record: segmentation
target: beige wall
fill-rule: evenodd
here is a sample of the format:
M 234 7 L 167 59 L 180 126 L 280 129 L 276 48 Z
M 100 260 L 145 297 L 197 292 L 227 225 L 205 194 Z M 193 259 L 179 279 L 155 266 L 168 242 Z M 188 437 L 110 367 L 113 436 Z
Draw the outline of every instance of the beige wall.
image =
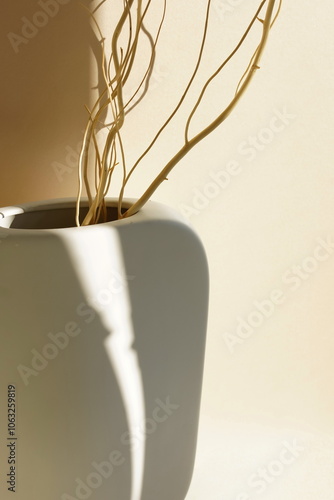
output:
M 205 243 L 211 270 L 211 301 L 202 413 L 224 420 L 252 422 L 333 432 L 334 402 L 333 398 L 334 312 L 334 249 L 322 241 L 334 241 L 334 177 L 332 135 L 333 111 L 333 39 L 332 34 L 333 4 L 327 0 L 318 8 L 309 2 L 284 2 L 280 20 L 274 30 L 256 82 L 229 121 L 186 158 L 154 198 L 191 214 L 189 218 Z M 89 101 L 90 75 L 89 31 L 86 16 L 74 1 L 61 6 L 57 15 L 15 54 L 6 36 L 9 31 L 20 33 L 22 15 L 30 19 L 38 8 L 36 2 L 19 0 L 14 7 L 7 0 L 0 17 L 2 41 L 1 62 L 1 168 L 0 205 L 11 204 L 32 199 L 75 195 L 76 179 L 74 169 L 59 183 L 52 166 L 55 162 L 66 163 L 67 148 L 76 148 L 85 119 L 83 105 Z M 156 111 L 159 119 L 176 100 L 177 92 L 183 88 L 194 61 L 197 35 L 204 5 L 195 5 L 187 15 L 187 3 L 172 1 L 167 20 L 168 30 L 161 41 L 168 44 L 161 53 L 146 107 L 136 111 L 128 130 L 130 156 L 144 144 L 156 124 L 152 111 Z M 226 13 L 223 19 L 230 27 L 222 31 L 221 1 L 213 3 L 212 26 L 216 33 L 209 40 L 207 59 L 200 76 L 214 67 L 221 52 L 232 46 L 239 21 L 245 23 L 256 2 L 241 2 Z M 150 158 L 151 165 L 159 164 L 177 142 L 182 123 L 180 119 Z M 213 116 L 225 94 L 218 87 L 200 112 L 197 127 Z M 152 168 L 148 166 L 130 187 L 128 196 L 137 196 L 146 184 Z M 267 314 L 256 312 L 266 300 Z M 241 320 L 249 322 L 240 333 L 237 328 Z M 235 79 L 234 69 L 227 80 L 229 86 Z
M 13 3 L 7 1 L 2 3 L 0 20 L 2 77 L 0 83 L 1 135 L 1 168 L 0 205 L 12 204 L 25 201 L 71 195 L 76 183 L 75 172 L 69 175 L 72 165 L 70 156 L 66 164 L 66 157 L 71 147 L 76 149 L 85 121 L 84 104 L 89 104 L 90 72 L 89 62 L 90 54 L 89 44 L 90 40 L 89 24 L 85 11 L 77 2 L 66 0 L 59 2 L 43 2 L 19 0 Z M 54 161 L 69 167 L 64 176 L 55 176 Z

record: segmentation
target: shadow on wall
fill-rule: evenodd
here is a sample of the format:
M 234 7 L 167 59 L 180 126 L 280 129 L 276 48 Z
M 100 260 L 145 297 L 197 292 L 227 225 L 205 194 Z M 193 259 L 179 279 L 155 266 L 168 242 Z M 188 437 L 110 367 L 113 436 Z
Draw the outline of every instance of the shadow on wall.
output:
M 73 0 L 20 0 L 13 2 L 5 0 L 1 4 L 0 16 L 1 52 L 0 60 L 2 71 L 2 77 L 0 81 L 0 93 L 1 127 L 0 134 L 1 164 L 0 205 L 2 206 L 34 200 L 70 196 L 74 196 L 77 188 L 76 158 L 87 116 L 84 106 L 90 104 L 90 90 L 92 86 L 91 67 L 91 50 L 96 54 L 99 49 L 99 43 L 96 39 L 91 27 L 88 13 L 82 5 L 91 6 L 92 2 L 88 0 L 77 1 Z

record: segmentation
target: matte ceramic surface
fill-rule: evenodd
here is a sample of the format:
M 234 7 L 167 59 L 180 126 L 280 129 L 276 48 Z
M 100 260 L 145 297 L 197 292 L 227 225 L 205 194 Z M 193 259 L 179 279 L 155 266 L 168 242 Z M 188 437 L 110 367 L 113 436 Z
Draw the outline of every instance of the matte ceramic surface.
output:
M 23 500 L 184 500 L 190 483 L 195 454 L 204 358 L 208 299 L 208 273 L 206 259 L 201 242 L 188 224 L 169 208 L 152 202 L 131 218 L 87 227 L 72 227 L 74 218 L 74 200 L 57 200 L 0 209 L 0 336 L 1 340 L 0 361 L 1 412 L 0 417 L 0 498 Z

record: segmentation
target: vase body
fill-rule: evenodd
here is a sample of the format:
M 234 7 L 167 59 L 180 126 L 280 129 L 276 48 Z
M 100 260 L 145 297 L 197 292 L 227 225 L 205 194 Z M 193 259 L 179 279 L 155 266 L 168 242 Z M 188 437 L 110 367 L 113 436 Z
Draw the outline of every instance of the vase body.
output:
M 208 268 L 202 245 L 193 230 L 173 210 L 152 202 L 131 218 L 85 227 L 73 228 L 74 200 L 57 200 L 0 209 L 0 335 L 1 341 L 0 364 L 1 401 L 0 428 L 0 498 L 23 500 L 184 500 L 192 475 L 196 446 L 204 357 L 208 301 Z

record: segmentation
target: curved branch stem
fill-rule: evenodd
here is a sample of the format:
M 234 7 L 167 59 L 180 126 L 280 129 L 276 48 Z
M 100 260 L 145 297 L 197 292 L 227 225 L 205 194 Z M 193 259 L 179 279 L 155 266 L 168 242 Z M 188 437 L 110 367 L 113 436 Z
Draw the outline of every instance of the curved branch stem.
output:
M 149 187 L 144 193 L 123 215 L 123 217 L 128 217 L 139 211 L 160 185 L 167 177 L 170 172 L 175 166 L 190 150 L 218 127 L 230 114 L 236 106 L 251 82 L 256 71 L 259 67 L 259 63 L 267 41 L 272 19 L 275 0 L 269 0 L 263 25 L 262 36 L 252 65 L 247 76 L 245 78 L 237 93 L 223 112 L 219 114 L 217 118 L 208 126 L 186 143 L 183 146 L 173 158 L 169 161 Z
M 203 85 L 196 101 L 188 115 L 184 129 L 184 143 L 177 153 L 168 161 L 140 198 L 122 214 L 122 204 L 125 188 L 136 167 L 150 151 L 182 106 L 197 75 L 203 56 L 208 30 L 210 10 L 212 0 L 206 0 L 206 12 L 204 26 L 195 66 L 186 87 L 173 110 L 153 138 L 145 150 L 134 163 L 127 174 L 125 152 L 121 132 L 127 116 L 147 93 L 156 57 L 156 49 L 167 8 L 167 0 L 163 0 L 163 12 L 154 38 L 144 24 L 144 20 L 153 1 L 147 0 L 143 8 L 143 0 L 122 0 L 123 9 L 111 39 L 111 54 L 107 62 L 105 54 L 105 41 L 95 16 L 95 12 L 90 14 L 96 26 L 100 40 L 102 52 L 102 72 L 105 86 L 89 113 L 89 119 L 84 133 L 83 144 L 79 158 L 79 185 L 76 209 L 76 224 L 80 226 L 80 203 L 83 187 L 86 187 L 89 203 L 88 212 L 82 223 L 84 225 L 97 223 L 101 217 L 106 217 L 106 205 L 105 200 L 116 165 L 123 169 L 123 175 L 118 200 L 118 219 L 128 217 L 140 210 L 167 177 L 173 168 L 200 142 L 222 124 L 235 108 L 250 84 L 259 65 L 268 37 L 269 32 L 281 9 L 282 0 L 259 0 L 259 6 L 249 25 L 235 48 Z M 261 21 L 262 31 L 260 42 L 256 48 L 230 102 L 209 125 L 203 127 L 199 133 L 190 138 L 189 130 L 194 116 L 200 105 L 208 87 L 237 52 L 245 41 L 257 20 Z M 142 36 L 147 38 L 149 45 L 149 57 L 144 74 L 128 101 L 124 103 L 124 88 L 136 65 L 139 48 L 142 42 Z M 92 162 L 95 190 L 93 196 L 90 186 L 89 170 Z M 103 145 L 99 146 L 99 134 L 103 129 L 106 134 Z M 93 163 L 90 157 L 90 147 L 94 148 L 95 157 Z M 127 37 L 124 49 L 121 45 L 123 35 Z M 260 14 L 266 4 L 264 19 L 260 19 Z M 136 98 L 137 94 L 143 87 L 143 94 Z M 274 7 L 278 2 L 278 7 L 274 17 Z

